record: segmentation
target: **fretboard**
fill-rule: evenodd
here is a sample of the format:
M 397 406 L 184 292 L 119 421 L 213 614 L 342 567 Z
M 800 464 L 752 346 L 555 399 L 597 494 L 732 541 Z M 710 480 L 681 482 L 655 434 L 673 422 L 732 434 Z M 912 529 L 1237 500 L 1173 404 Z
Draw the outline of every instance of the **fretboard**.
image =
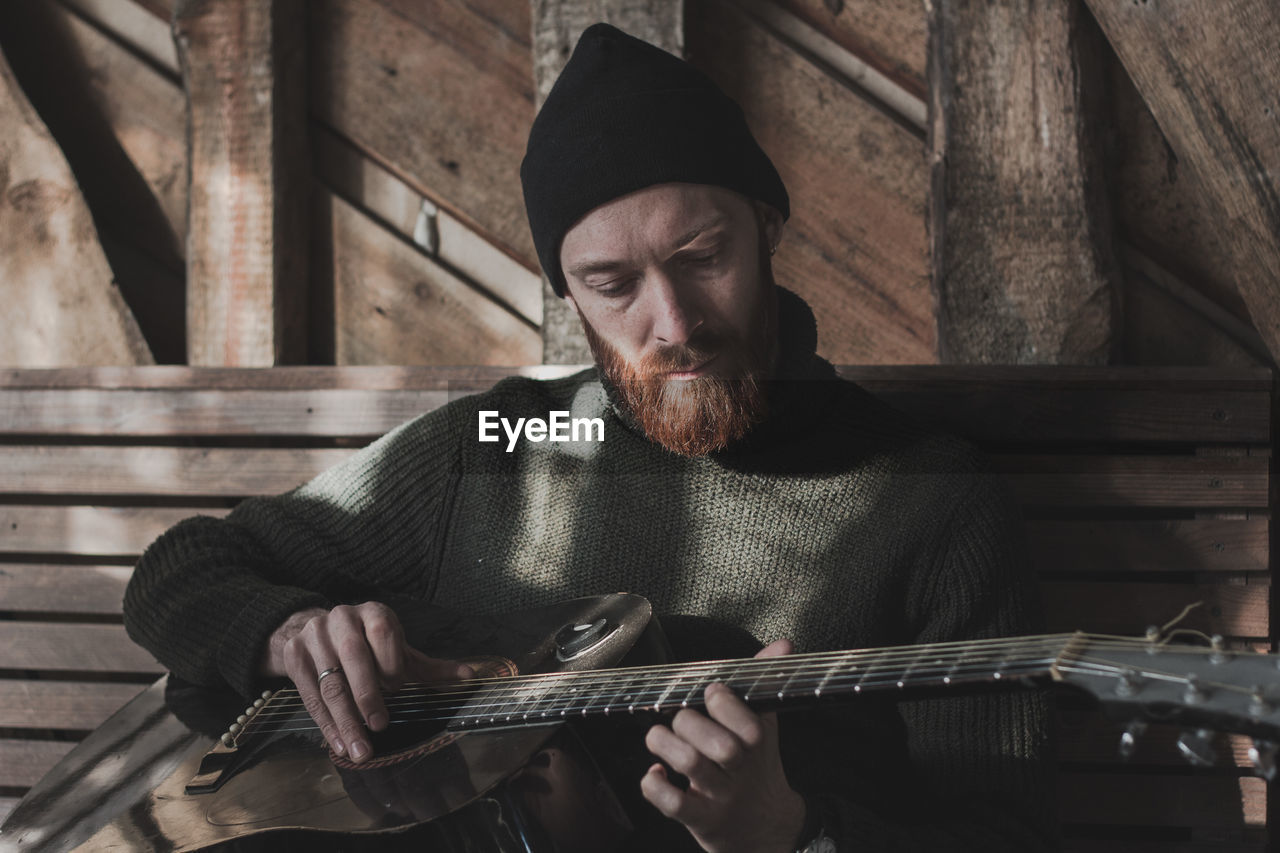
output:
M 704 705 L 706 688 L 717 681 L 725 684 L 748 704 L 761 709 L 816 702 L 823 699 L 865 693 L 903 693 L 997 684 L 1046 676 L 1066 652 L 1073 634 L 895 647 L 868 650 L 805 654 L 763 659 L 744 659 L 535 675 L 477 681 L 467 700 L 449 705 L 446 694 L 438 695 L 439 710 L 449 714 L 451 727 L 465 729 L 531 725 L 582 717 L 671 711 Z

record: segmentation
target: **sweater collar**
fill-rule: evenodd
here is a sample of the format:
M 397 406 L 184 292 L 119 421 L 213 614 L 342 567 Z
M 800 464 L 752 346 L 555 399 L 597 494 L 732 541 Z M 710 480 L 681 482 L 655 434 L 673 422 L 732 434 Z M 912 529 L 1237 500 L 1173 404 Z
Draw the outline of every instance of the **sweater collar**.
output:
M 817 342 L 816 321 L 813 312 L 803 298 L 778 285 L 778 359 L 773 377 L 766 381 L 769 407 L 769 415 L 742 439 L 714 456 L 729 455 L 756 449 L 808 429 L 826 409 L 830 393 L 828 383 L 837 377 L 834 367 L 816 354 Z M 627 408 L 621 404 L 617 390 L 598 367 L 596 372 L 605 394 L 609 411 L 632 432 L 644 434 Z

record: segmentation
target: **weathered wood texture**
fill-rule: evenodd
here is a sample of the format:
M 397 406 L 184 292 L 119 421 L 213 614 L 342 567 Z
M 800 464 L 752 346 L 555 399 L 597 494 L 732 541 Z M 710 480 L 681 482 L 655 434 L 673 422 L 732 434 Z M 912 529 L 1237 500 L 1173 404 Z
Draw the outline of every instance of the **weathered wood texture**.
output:
M 794 50 L 734 5 L 716 0 L 689 0 L 686 37 L 689 59 L 741 103 L 756 137 L 780 171 L 794 205 L 773 263 L 777 281 L 804 297 L 819 319 L 819 351 L 836 363 L 929 363 L 937 360 L 933 299 L 929 289 L 923 202 L 927 193 L 927 171 L 919 138 Z
M 152 364 L 152 356 L 131 313 L 114 281 L 87 207 L 61 151 L 28 102 L 6 62 L 0 56 L 0 125 L 6 129 L 0 143 L 0 271 L 5 303 L 5 329 L 0 338 L 0 363 L 17 366 L 48 367 L 85 364 Z
M 598 22 L 608 23 L 678 56 L 684 54 L 684 0 L 532 0 L 532 50 L 536 103 L 540 107 L 569 58 L 580 35 L 589 26 Z M 590 361 L 590 352 L 575 311 L 552 291 L 549 282 L 543 279 L 543 363 L 568 364 Z
M 1109 363 L 1118 352 L 1119 270 L 1112 245 L 1110 214 L 1099 173 L 1102 151 L 1096 128 L 1101 117 L 1093 98 L 1100 92 L 1095 32 L 1080 1 L 1047 4 L 1020 0 L 974 3 L 957 0 L 936 0 L 930 16 L 930 111 L 929 142 L 932 173 L 929 223 L 933 282 L 937 296 L 940 359 L 951 363 Z
M 1182 165 L 1215 204 L 1222 236 L 1233 259 L 1244 267 L 1236 281 L 1255 325 L 1275 358 L 1280 358 L 1280 293 L 1274 285 L 1280 280 L 1280 105 L 1275 96 L 1280 60 L 1274 46 L 1280 42 L 1280 8 L 1268 0 L 1192 0 L 1176 3 L 1132 3 L 1119 0 L 1086 0 Z
M 305 360 L 309 166 L 306 140 L 305 29 L 299 25 L 305 6 L 298 0 L 178 0 L 173 23 L 188 98 L 190 179 L 187 279 L 188 361 L 198 365 L 266 366 Z

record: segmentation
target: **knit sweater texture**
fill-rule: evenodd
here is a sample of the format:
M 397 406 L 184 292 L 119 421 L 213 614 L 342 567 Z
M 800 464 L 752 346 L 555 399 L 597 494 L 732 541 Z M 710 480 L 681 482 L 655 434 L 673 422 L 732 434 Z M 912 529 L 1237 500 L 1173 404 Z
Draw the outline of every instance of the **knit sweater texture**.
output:
M 627 591 L 646 595 L 658 615 L 710 616 L 743 628 L 761 642 L 789 636 L 801 652 L 1018 635 L 1035 628 L 1018 514 L 1009 494 L 972 447 L 892 410 L 834 372 L 815 352 L 816 335 L 808 308 L 783 290 L 780 377 L 770 384 L 770 417 L 737 446 L 697 459 L 672 454 L 640 434 L 592 369 L 555 382 L 510 378 L 484 393 L 456 400 L 396 429 L 325 474 L 283 496 L 245 501 L 224 520 L 196 516 L 167 531 L 144 553 L 125 596 L 128 633 L 177 675 L 200 684 L 228 684 L 247 696 L 260 689 L 254 669 L 271 630 L 297 609 L 401 595 L 477 614 L 494 614 L 584 595 Z M 866 701 L 821 711 L 782 731 L 791 781 L 823 815 L 826 832 L 844 850 L 1032 850 L 1052 847 L 1044 769 L 1045 705 L 1036 693 L 1016 692 L 897 703 Z M 479 411 L 495 411 L 511 421 L 567 410 L 573 418 L 604 418 L 604 441 L 488 443 L 478 442 Z

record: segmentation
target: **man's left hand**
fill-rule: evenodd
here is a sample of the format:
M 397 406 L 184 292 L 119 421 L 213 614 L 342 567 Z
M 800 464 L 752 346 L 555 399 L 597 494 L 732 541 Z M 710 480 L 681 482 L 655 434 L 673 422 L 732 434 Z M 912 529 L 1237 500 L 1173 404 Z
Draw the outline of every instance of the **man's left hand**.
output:
M 779 751 L 776 713 L 756 714 L 723 684 L 715 682 L 706 689 L 706 714 L 688 708 L 677 713 L 670 727 L 659 724 L 649 729 L 645 743 L 652 753 L 690 780 L 686 791 L 672 784 L 661 764 L 652 765 L 641 780 L 642 795 L 663 814 L 682 823 L 707 853 L 726 851 L 755 851 L 766 853 L 791 851 L 805 821 L 804 799 L 791 788 L 785 776 Z M 757 658 L 785 655 L 792 652 L 790 640 L 777 640 L 758 652 Z

